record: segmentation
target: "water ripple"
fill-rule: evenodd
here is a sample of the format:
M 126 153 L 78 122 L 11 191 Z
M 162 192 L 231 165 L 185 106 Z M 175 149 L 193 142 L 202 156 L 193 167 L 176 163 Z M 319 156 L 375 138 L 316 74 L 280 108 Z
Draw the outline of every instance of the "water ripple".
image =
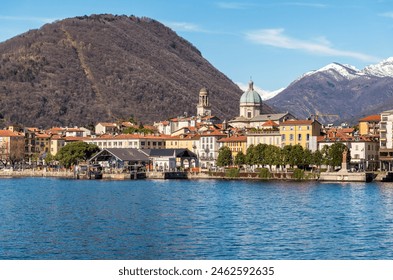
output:
M 0 179 L 0 259 L 391 259 L 393 242 L 393 188 L 388 184 L 356 184 L 264 182 L 202 180 L 198 181 L 165 180 L 149 181 L 81 181 L 38 178 Z

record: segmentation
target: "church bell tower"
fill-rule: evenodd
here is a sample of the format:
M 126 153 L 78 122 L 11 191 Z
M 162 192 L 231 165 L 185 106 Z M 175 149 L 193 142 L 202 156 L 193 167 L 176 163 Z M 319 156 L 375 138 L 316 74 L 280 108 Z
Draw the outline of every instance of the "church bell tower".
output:
M 209 102 L 209 94 L 206 88 L 202 88 L 199 93 L 199 101 L 197 107 L 197 115 L 200 116 L 210 116 L 211 114 L 211 108 Z

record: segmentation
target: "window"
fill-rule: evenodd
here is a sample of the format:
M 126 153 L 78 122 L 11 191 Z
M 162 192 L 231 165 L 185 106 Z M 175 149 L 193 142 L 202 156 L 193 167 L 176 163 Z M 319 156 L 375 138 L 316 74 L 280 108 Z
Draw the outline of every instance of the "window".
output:
M 290 129 L 291 131 L 295 129 L 294 128 L 293 126 L 290 126 Z
M 306 140 L 309 141 L 310 139 L 310 134 L 307 134 L 306 136 Z
M 141 146 L 145 146 L 145 141 L 141 141 Z
M 252 113 L 251 112 L 247 112 L 247 118 L 251 118 L 252 117 Z
M 288 140 L 293 141 L 294 139 L 294 135 L 292 134 L 290 134 L 290 139 Z
M 301 141 L 302 139 L 302 134 L 298 134 L 298 141 Z
M 281 140 L 284 141 L 286 140 L 286 138 L 285 134 L 282 134 L 281 136 Z

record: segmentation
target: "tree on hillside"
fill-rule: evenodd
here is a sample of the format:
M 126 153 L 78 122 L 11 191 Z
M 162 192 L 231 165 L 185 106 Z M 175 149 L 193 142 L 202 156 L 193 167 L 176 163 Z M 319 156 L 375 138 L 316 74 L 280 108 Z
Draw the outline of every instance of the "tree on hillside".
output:
M 93 155 L 99 151 L 99 149 L 97 145 L 85 143 L 86 142 L 74 142 L 68 144 L 62 148 L 61 148 L 59 152 L 57 153 L 56 158 L 59 162 L 67 168 L 78 163 L 80 161 L 85 161 L 92 157 Z
M 232 161 L 232 153 L 229 147 L 225 146 L 220 148 L 219 153 L 217 159 L 217 166 L 222 167 L 231 165 Z

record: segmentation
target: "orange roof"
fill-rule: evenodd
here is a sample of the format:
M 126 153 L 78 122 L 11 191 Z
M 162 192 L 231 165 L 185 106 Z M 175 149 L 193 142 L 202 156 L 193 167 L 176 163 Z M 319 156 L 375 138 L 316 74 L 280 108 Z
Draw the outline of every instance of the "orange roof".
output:
M 77 128 L 68 128 L 67 127 L 66 132 L 84 132 L 84 130 Z
M 52 136 L 48 134 L 37 134 L 36 137 L 39 138 L 49 138 Z
M 359 120 L 359 122 L 371 122 L 369 121 L 377 122 L 381 121 L 381 115 L 369 115 L 371 116 L 367 116 Z
M 16 132 L 14 132 L 10 130 L 0 130 L 0 137 L 25 137 L 21 134 Z
M 275 127 L 279 126 L 277 123 L 271 120 L 269 120 L 265 122 L 262 126 L 270 126 Z
M 247 141 L 247 137 L 245 136 L 232 136 L 234 137 L 229 137 L 223 138 L 217 141 L 220 142 L 245 142 Z

